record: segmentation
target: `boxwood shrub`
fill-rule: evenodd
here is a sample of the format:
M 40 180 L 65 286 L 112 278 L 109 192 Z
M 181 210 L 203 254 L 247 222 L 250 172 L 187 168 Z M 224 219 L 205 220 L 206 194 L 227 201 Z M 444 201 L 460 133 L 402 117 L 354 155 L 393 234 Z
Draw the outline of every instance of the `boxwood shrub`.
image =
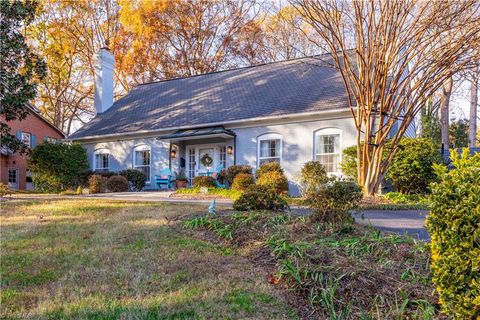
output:
M 432 267 L 433 281 L 436 285 L 443 312 L 455 319 L 479 319 L 480 315 L 480 154 L 469 155 L 467 149 L 460 155 L 454 151 L 450 152 L 453 168 L 450 172 L 445 166 L 438 164 L 434 166 L 439 182 L 432 184 L 431 210 L 427 218 L 426 226 L 431 236 Z
M 334 223 L 351 222 L 353 219 L 350 212 L 353 209 L 357 207 L 362 197 L 362 192 L 360 187 L 353 181 L 337 180 L 333 180 L 314 189 L 310 189 L 306 196 L 305 203 L 312 209 L 311 220 L 314 221 Z
M 244 173 L 240 173 L 235 176 L 235 177 L 232 184 L 232 190 L 243 191 L 247 190 L 249 188 L 255 184 L 253 175 L 252 174 Z
M 327 173 L 325 167 L 318 161 L 310 161 L 305 163 L 301 171 L 301 182 L 304 195 L 312 191 L 319 189 L 321 186 L 329 181 Z
M 194 178 L 193 182 L 193 186 L 194 188 L 207 187 L 215 187 L 216 185 L 213 178 L 209 176 L 198 176 Z
M 278 195 L 273 189 L 262 186 L 255 185 L 253 186 L 242 194 L 239 199 L 236 200 L 233 205 L 234 210 L 242 211 L 259 210 L 282 211 L 287 210 L 289 207 L 285 199 Z
M 257 179 L 259 179 L 263 174 L 271 172 L 278 172 L 282 174 L 284 174 L 284 172 L 279 163 L 275 161 L 271 161 L 273 162 L 268 162 L 264 163 L 256 170 L 255 174 Z
M 262 186 L 270 189 L 279 194 L 286 194 L 289 188 L 288 185 L 288 181 L 286 177 L 283 172 L 275 171 L 270 171 L 262 173 L 258 178 L 256 182 L 258 186 Z
M 227 168 L 225 175 L 226 180 L 231 187 L 232 184 L 234 179 L 237 174 L 242 173 L 252 174 L 252 167 L 248 165 L 234 165 Z
M 92 176 L 91 174 L 88 180 L 89 184 L 88 183 L 89 193 L 92 194 L 105 192 L 106 186 L 105 184 L 107 179 L 101 175 L 97 174 L 93 174 Z
M 140 191 L 144 188 L 145 184 L 145 182 L 147 178 L 145 173 L 141 171 L 133 169 L 127 169 L 119 172 L 118 174 L 126 178 L 128 182 L 129 190 L 132 191 Z
M 124 177 L 119 175 L 115 175 L 107 179 L 106 184 L 106 189 L 110 192 L 125 192 L 129 190 L 129 185 L 127 179 Z

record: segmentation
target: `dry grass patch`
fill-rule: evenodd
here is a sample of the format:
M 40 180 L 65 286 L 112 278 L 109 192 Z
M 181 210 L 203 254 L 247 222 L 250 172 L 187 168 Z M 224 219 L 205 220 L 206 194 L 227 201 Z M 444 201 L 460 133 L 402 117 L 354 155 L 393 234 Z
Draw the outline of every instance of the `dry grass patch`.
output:
M 2 285 L 1 304 L 1 318 L 59 319 L 68 318 L 91 319 L 119 318 L 152 319 L 253 318 L 262 319 L 294 317 L 291 310 L 284 306 L 277 290 L 264 281 L 266 274 L 264 270 L 225 246 L 190 237 L 175 227 L 177 217 L 181 215 L 193 215 L 207 211 L 205 206 L 178 204 L 148 203 L 84 199 L 40 200 L 28 201 L 8 201 L 2 204 L 0 220 L 1 234 L 1 260 L 0 269 Z

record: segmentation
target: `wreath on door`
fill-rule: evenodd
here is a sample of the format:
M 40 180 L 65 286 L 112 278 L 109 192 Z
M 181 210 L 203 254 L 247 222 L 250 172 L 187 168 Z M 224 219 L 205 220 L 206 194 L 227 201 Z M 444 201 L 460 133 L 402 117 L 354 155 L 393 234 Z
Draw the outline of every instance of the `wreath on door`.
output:
M 213 160 L 211 156 L 207 153 L 206 153 L 201 157 L 200 161 L 203 166 L 208 167 L 213 163 Z

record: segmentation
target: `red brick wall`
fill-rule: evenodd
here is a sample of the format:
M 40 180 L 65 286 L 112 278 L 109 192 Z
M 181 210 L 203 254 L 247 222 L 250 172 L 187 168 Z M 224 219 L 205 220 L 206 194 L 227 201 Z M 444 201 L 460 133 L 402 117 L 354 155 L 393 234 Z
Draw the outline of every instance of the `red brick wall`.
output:
M 61 140 L 65 137 L 44 119 L 33 111 L 29 110 L 29 114 L 27 118 L 21 121 L 9 121 L 7 123 L 11 129 L 11 134 L 15 135 L 17 131 L 27 132 L 36 136 L 36 144 L 41 143 L 45 137 L 49 137 Z M 26 190 L 27 158 L 28 157 L 17 154 L 8 156 L 2 155 L 0 161 L 0 179 L 3 184 L 8 184 L 8 169 L 18 169 L 18 189 Z M 0 121 L 4 122 L 4 119 L 0 117 Z

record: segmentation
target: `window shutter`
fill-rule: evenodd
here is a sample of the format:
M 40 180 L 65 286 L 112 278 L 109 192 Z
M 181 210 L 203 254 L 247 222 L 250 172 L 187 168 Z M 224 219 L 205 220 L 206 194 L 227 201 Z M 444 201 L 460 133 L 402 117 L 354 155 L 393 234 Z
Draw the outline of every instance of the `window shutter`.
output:
M 22 135 L 22 131 L 17 131 L 16 134 L 16 138 L 21 141 Z
M 33 135 L 32 133 L 31 138 L 31 148 L 34 148 L 36 145 L 36 135 Z

